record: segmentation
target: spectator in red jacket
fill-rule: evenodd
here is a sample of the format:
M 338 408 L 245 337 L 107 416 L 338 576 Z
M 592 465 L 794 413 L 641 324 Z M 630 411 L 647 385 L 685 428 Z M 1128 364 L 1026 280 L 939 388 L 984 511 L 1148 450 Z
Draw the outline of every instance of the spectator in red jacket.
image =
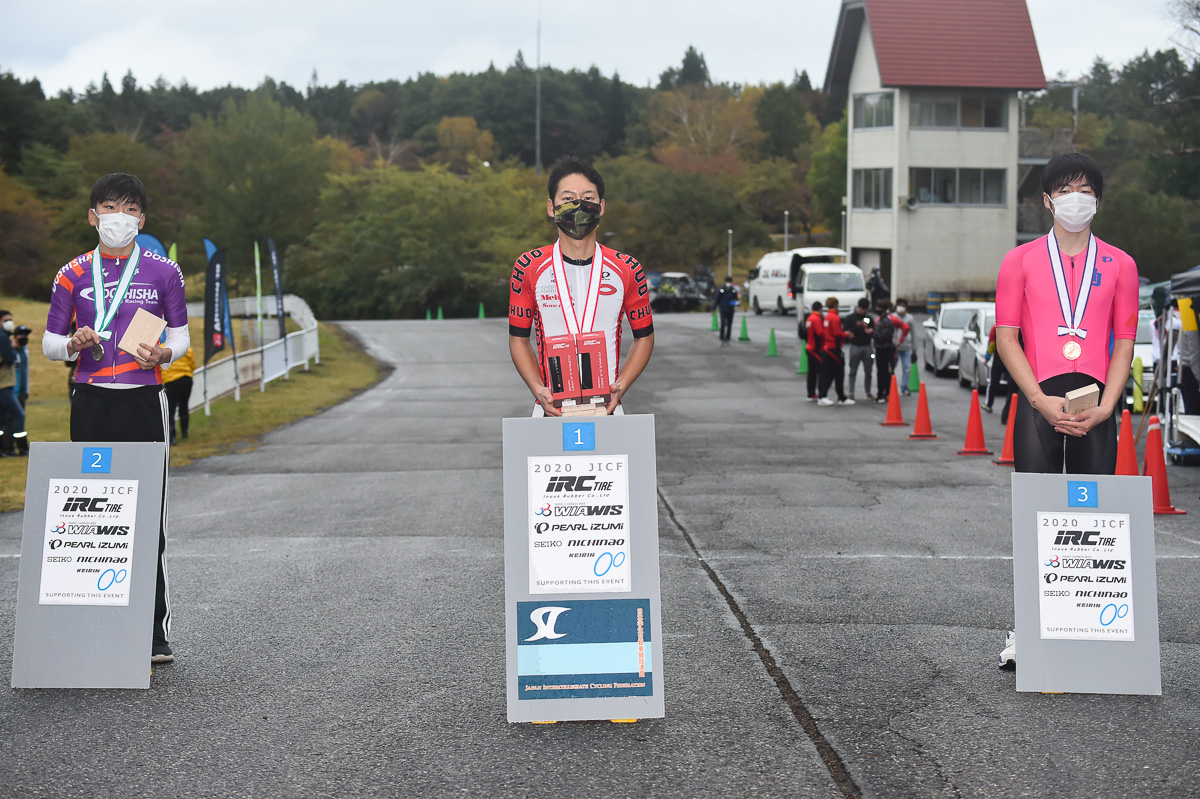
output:
M 808 362 L 807 383 L 807 401 L 814 402 L 818 401 L 818 380 L 822 374 L 824 361 L 822 333 L 824 325 L 821 315 L 822 304 L 818 301 L 813 303 L 811 312 L 800 328 L 803 334 Z
M 855 401 L 847 398 L 844 389 L 844 359 L 843 346 L 846 338 L 838 311 L 838 302 L 836 297 L 829 297 L 826 302 L 826 311 L 822 333 L 823 360 L 824 360 L 820 383 L 820 398 L 817 404 L 824 406 L 833 405 L 835 401 L 827 397 L 830 386 L 835 386 L 839 405 L 854 405 Z

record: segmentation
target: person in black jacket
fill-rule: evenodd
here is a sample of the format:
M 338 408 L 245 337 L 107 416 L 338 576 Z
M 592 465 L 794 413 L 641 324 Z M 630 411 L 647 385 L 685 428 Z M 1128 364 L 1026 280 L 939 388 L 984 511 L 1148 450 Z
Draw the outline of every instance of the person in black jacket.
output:
M 730 342 L 735 311 L 741 302 L 738 291 L 734 284 L 731 276 L 727 276 L 722 287 L 716 292 L 713 309 L 719 311 L 720 319 L 720 328 L 719 333 L 721 343 Z
M 849 338 L 849 397 L 854 399 L 857 374 L 860 364 L 863 368 L 866 399 L 872 399 L 873 357 L 872 339 L 874 320 L 869 311 L 869 302 L 865 297 L 858 301 L 856 311 L 847 317 L 846 327 Z

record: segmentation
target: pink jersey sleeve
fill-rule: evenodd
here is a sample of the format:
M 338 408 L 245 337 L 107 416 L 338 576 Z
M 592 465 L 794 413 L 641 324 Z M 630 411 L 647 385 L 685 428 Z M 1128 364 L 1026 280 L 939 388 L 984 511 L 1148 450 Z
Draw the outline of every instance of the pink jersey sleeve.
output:
M 1113 334 L 1115 339 L 1135 339 L 1138 324 L 1139 282 L 1137 267 L 1132 257 L 1122 253 L 1120 260 L 1120 269 L 1113 303 Z
M 995 309 L 997 326 L 1020 328 L 1021 317 L 1025 286 L 1025 277 L 1022 253 L 1018 248 L 1008 252 L 1003 260 L 997 280 Z

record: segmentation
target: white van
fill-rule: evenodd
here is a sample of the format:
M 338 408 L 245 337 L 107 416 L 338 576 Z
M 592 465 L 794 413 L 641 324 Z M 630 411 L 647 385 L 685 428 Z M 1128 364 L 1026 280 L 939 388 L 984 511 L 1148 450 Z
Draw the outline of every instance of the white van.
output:
M 759 315 L 765 310 L 773 310 L 777 313 L 784 314 L 797 308 L 797 296 L 801 293 L 804 274 L 810 266 L 835 266 L 843 271 L 849 269 L 857 272 L 861 281 L 861 270 L 845 264 L 846 252 L 836 248 L 807 247 L 765 254 L 749 275 L 749 305 Z M 803 304 L 805 308 L 812 306 L 810 302 Z M 830 295 L 826 293 L 821 300 Z
M 803 265 L 797 293 L 803 306 L 806 310 L 811 308 L 814 302 L 819 302 L 824 305 L 829 297 L 836 297 L 838 301 L 839 315 L 845 316 L 855 311 L 858 301 L 869 296 L 866 290 L 864 276 L 861 269 L 851 264 L 816 263 Z

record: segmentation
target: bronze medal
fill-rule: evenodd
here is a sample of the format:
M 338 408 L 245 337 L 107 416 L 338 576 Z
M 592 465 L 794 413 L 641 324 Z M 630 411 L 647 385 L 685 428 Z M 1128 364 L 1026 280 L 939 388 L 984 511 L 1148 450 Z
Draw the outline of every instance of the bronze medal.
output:
M 1077 360 L 1082 355 L 1082 349 L 1079 343 L 1074 340 L 1070 340 L 1063 346 L 1063 354 L 1065 358 L 1071 361 Z

